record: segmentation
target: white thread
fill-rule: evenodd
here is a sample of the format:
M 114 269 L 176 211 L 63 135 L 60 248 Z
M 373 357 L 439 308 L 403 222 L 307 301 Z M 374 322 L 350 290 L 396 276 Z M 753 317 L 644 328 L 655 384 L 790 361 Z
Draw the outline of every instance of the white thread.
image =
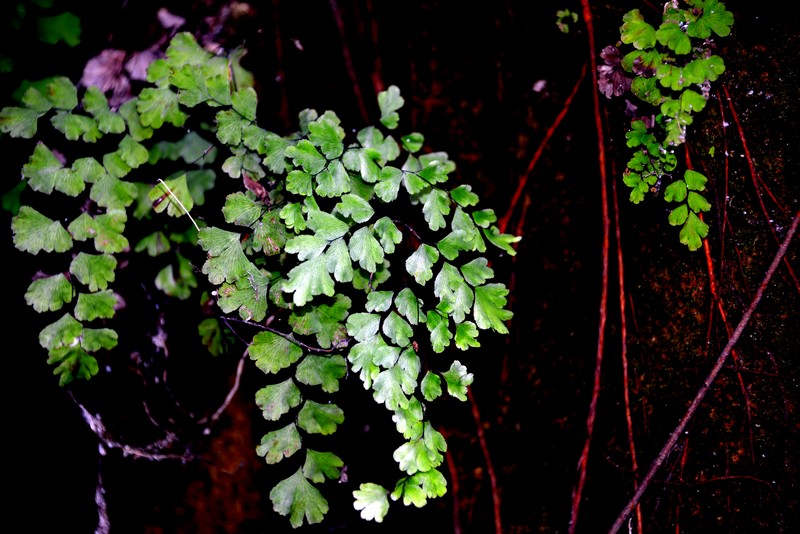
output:
M 178 204 L 183 210 L 189 218 L 199 233 L 200 229 L 197 224 L 183 204 L 162 179 L 159 178 L 158 180 L 167 190 L 170 196 L 172 196 Z

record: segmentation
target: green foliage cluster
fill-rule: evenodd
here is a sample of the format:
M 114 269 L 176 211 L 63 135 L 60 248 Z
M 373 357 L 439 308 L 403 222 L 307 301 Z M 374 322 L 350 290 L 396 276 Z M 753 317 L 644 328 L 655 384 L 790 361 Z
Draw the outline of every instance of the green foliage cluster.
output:
M 639 204 L 648 193 L 658 194 L 663 179 L 671 179 L 671 174 L 677 167 L 675 148 L 685 142 L 687 127 L 692 124 L 695 113 L 703 110 L 707 102 L 711 82 L 716 81 L 726 68 L 722 58 L 714 54 L 713 36 L 725 37 L 730 34 L 733 16 L 719 0 L 687 0 L 667 2 L 661 23 L 657 28 L 648 23 L 637 8 L 624 14 L 619 47 L 606 47 L 602 55 L 606 64 L 600 67 L 600 89 L 608 97 L 621 95 L 628 91 L 653 110 L 652 114 L 641 112 L 632 120 L 630 129 L 626 134 L 627 146 L 635 150 L 623 176 L 624 183 L 631 189 L 630 200 Z M 681 227 L 679 240 L 691 250 L 698 250 L 708 233 L 708 226 L 701 218 L 701 213 L 711 210 L 711 205 L 703 195 L 707 180 L 700 172 L 687 170 L 683 177 L 669 184 L 664 190 L 665 201 L 679 204 L 669 213 L 669 224 Z M 633 49 L 623 54 L 621 45 L 629 45 Z
M 11 223 L 17 249 L 63 258 L 65 268 L 54 274 L 40 274 L 28 289 L 26 300 L 36 311 L 62 314 L 41 332 L 40 341 L 63 384 L 98 373 L 97 353 L 113 349 L 119 340 L 111 322 L 120 298 L 112 289 L 121 254 L 172 255 L 155 282 L 167 295 L 184 300 L 198 293 L 192 264 L 174 249 L 181 242 L 199 246 L 207 254 L 201 269 L 223 314 L 259 330 L 248 343 L 247 355 L 267 379 L 254 398 L 265 419 L 276 427 L 263 437 L 256 451 L 269 465 L 297 461 L 297 470 L 270 490 L 274 510 L 288 517 L 292 526 L 321 522 L 329 507 L 318 486 L 339 478 L 345 461 L 333 452 L 309 449 L 306 437 L 334 434 L 346 416 L 332 400 L 347 376 L 357 376 L 363 389 L 389 412 L 403 443 L 392 452 L 401 476 L 389 486 L 367 481 L 353 495 L 362 518 L 382 522 L 392 500 L 419 507 L 446 492 L 446 480 L 439 470 L 448 444 L 426 416 L 427 406 L 445 394 L 464 401 L 473 376 L 459 359 L 445 359 L 447 349 L 465 350 L 480 346 L 480 331 L 508 332 L 507 288 L 496 281 L 485 252 L 514 255 L 517 237 L 499 231 L 494 210 L 477 207 L 479 199 L 469 185 L 446 186 L 455 165 L 444 151 L 424 151 L 424 135 L 414 132 L 394 138 L 404 100 L 395 85 L 378 95 L 379 124 L 348 133 L 334 112 L 301 111 L 298 132 L 282 136 L 259 126 L 257 94 L 236 62 L 204 51 L 189 33 L 175 35 L 164 57 L 150 64 L 147 87 L 117 110 L 110 109 L 105 96 L 92 86 L 81 95 L 69 79 L 55 78 L 43 92 L 31 86 L 19 105 L 0 111 L 0 129 L 14 137 L 35 138 L 43 117 L 74 146 L 88 149 L 101 139 L 113 149 L 100 156 L 67 158 L 40 141 L 22 172 L 27 192 L 75 198 L 73 218 L 53 217 L 30 205 L 22 205 Z M 193 220 L 190 213 L 214 190 L 218 169 L 242 186 L 226 196 L 218 225 Z M 189 227 L 171 232 L 157 231 L 131 244 L 127 224 L 159 215 Z M 222 352 L 220 319 L 210 317 L 199 326 L 198 333 L 214 354 Z M 181 171 L 154 180 L 161 161 L 183 162 Z M 203 112 L 213 118 L 197 131 L 188 127 Z M 177 141 L 156 140 L 159 132 L 181 132 Z
M 556 25 L 559 30 L 563 33 L 569 33 L 570 29 L 570 23 L 573 24 L 577 23 L 579 17 L 578 14 L 567 9 L 563 9 L 561 10 L 557 10 L 556 15 Z

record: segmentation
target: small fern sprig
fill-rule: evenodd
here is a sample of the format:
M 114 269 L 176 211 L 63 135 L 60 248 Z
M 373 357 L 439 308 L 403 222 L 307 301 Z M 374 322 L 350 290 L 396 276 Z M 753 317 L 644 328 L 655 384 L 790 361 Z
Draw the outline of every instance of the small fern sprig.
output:
M 721 37 L 729 35 L 734 16 L 717 0 L 687 0 L 666 3 L 661 24 L 656 28 L 647 23 L 638 8 L 625 13 L 620 31 L 621 44 L 606 47 L 601 54 L 606 63 L 599 67 L 599 88 L 607 97 L 620 96 L 629 91 L 642 102 L 656 109 L 651 113 L 638 111 L 626 136 L 628 147 L 635 150 L 623 175 L 623 182 L 631 189 L 630 201 L 639 204 L 648 193 L 659 194 L 663 179 L 671 179 L 677 164 L 674 149 L 686 141 L 687 128 L 693 123 L 695 113 L 704 110 L 712 83 L 725 71 L 724 60 L 713 53 L 713 35 Z M 680 241 L 691 250 L 698 250 L 708 233 L 708 225 L 699 218 L 701 213 L 710 210 L 711 204 L 702 196 L 707 179 L 698 180 L 699 173 L 693 171 L 676 181 L 671 193 L 690 190 L 692 195 L 664 194 L 667 201 L 681 203 L 669 215 L 670 224 L 681 227 Z M 622 45 L 631 45 L 634 49 L 623 55 L 620 49 Z

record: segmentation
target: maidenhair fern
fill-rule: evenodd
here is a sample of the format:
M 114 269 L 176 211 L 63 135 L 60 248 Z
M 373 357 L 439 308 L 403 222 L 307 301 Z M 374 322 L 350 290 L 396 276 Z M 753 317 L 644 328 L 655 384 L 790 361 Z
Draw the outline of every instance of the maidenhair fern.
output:
M 397 480 L 364 482 L 354 494 L 355 507 L 366 520 L 383 521 L 391 500 L 421 506 L 446 492 L 446 481 L 439 469 L 448 444 L 426 415 L 426 407 L 445 394 L 463 400 L 474 377 L 460 359 L 444 355 L 480 346 L 480 332 L 508 333 L 507 287 L 493 280 L 490 251 L 513 255 L 518 237 L 500 232 L 492 209 L 478 207 L 479 198 L 469 185 L 447 186 L 455 165 L 445 152 L 424 150 L 424 135 L 414 132 L 394 138 L 404 100 L 394 85 L 378 95 L 379 124 L 348 133 L 333 111 L 303 110 L 296 133 L 282 136 L 259 126 L 257 93 L 250 85 L 236 86 L 238 64 L 204 51 L 188 33 L 172 39 L 165 58 L 153 62 L 148 71 L 149 86 L 117 110 L 110 109 L 103 94 L 90 87 L 79 101 L 77 88 L 66 78 L 55 79 L 44 93 L 29 88 L 21 105 L 0 111 L 0 129 L 17 137 L 36 138 L 40 119 L 49 116 L 51 125 L 79 147 L 111 138 L 116 148 L 100 157 L 77 157 L 69 162 L 59 153 L 39 142 L 22 172 L 30 190 L 48 196 L 57 193 L 75 198 L 75 213 L 51 215 L 24 204 L 12 222 L 15 246 L 32 254 L 47 253 L 66 263 L 32 282 L 25 298 L 39 313 L 63 313 L 39 335 L 62 384 L 97 374 L 99 356 L 118 344 L 112 321 L 118 297 L 112 288 L 120 254 L 134 253 L 171 256 L 154 283 L 166 294 L 178 299 L 198 298 L 200 281 L 178 246 L 197 245 L 207 254 L 200 269 L 222 314 L 258 331 L 248 342 L 247 354 L 266 379 L 254 398 L 265 419 L 273 425 L 255 450 L 269 464 L 294 462 L 293 473 L 269 492 L 275 511 L 288 517 L 292 526 L 321 522 L 329 506 L 319 487 L 339 478 L 344 461 L 339 453 L 308 448 L 308 436 L 334 434 L 347 416 L 334 401 L 348 372 L 357 376 L 365 393 L 384 406 L 404 441 L 393 453 L 399 472 Z M 240 189 L 227 195 L 218 221 L 212 224 L 190 217 L 214 189 L 218 171 L 242 182 Z M 156 231 L 132 244 L 126 238 L 129 222 L 155 217 L 174 217 L 174 232 Z M 171 140 L 155 141 L 158 129 L 174 133 L 210 111 L 213 125 Z M 197 331 L 212 352 L 220 354 L 221 323 L 207 318 Z M 181 170 L 159 178 L 153 171 L 163 162 L 181 163 Z
M 627 146 L 635 150 L 622 178 L 631 190 L 630 201 L 639 204 L 649 194 L 658 194 L 665 180 L 671 180 L 678 165 L 675 148 L 686 141 L 687 128 L 693 123 L 694 114 L 703 110 L 709 97 L 710 86 L 725 70 L 724 60 L 714 53 L 713 35 L 724 37 L 730 34 L 733 16 L 719 0 L 668 1 L 664 8 L 662 22 L 657 28 L 647 23 L 638 8 L 625 13 L 620 31 L 621 43 L 604 49 L 601 55 L 606 63 L 600 67 L 600 89 L 607 97 L 620 96 L 630 92 L 645 105 L 636 113 L 626 134 Z M 664 200 L 679 204 L 671 210 L 668 219 L 671 225 L 681 227 L 679 240 L 691 250 L 698 250 L 708 233 L 708 226 L 700 217 L 712 207 L 703 194 L 706 189 L 707 178 L 697 171 L 686 170 L 683 177 L 669 183 L 664 190 Z M 633 49 L 623 54 L 623 45 L 629 45 Z

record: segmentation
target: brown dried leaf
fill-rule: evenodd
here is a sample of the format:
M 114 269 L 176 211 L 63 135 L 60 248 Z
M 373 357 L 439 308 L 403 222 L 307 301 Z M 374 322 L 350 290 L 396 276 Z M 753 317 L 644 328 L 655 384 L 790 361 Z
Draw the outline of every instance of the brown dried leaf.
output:
M 254 180 L 245 172 L 243 175 L 243 181 L 246 188 L 247 189 L 252 192 L 255 193 L 259 200 L 265 201 L 268 197 L 268 193 L 266 189 L 263 185 L 258 182 Z
M 630 89 L 632 81 L 626 75 L 624 70 L 621 65 L 621 52 L 614 46 L 606 46 L 600 53 L 601 58 L 604 60 L 605 64 L 598 67 L 598 89 L 608 98 L 615 96 L 620 96 Z
M 168 9 L 161 7 L 156 14 L 160 24 L 166 29 L 171 29 L 176 30 L 186 24 L 186 19 L 182 17 L 172 14 Z
M 126 51 L 114 49 L 106 49 L 86 62 L 80 82 L 84 87 L 96 86 L 104 93 L 113 92 L 108 102 L 113 108 L 131 98 L 130 87 L 130 81 L 123 72 L 123 65 L 126 55 Z
M 125 69 L 132 80 L 138 80 L 142 81 L 146 80 L 146 72 L 151 62 L 158 58 L 158 56 L 153 50 L 146 50 L 132 53 L 125 65 Z

